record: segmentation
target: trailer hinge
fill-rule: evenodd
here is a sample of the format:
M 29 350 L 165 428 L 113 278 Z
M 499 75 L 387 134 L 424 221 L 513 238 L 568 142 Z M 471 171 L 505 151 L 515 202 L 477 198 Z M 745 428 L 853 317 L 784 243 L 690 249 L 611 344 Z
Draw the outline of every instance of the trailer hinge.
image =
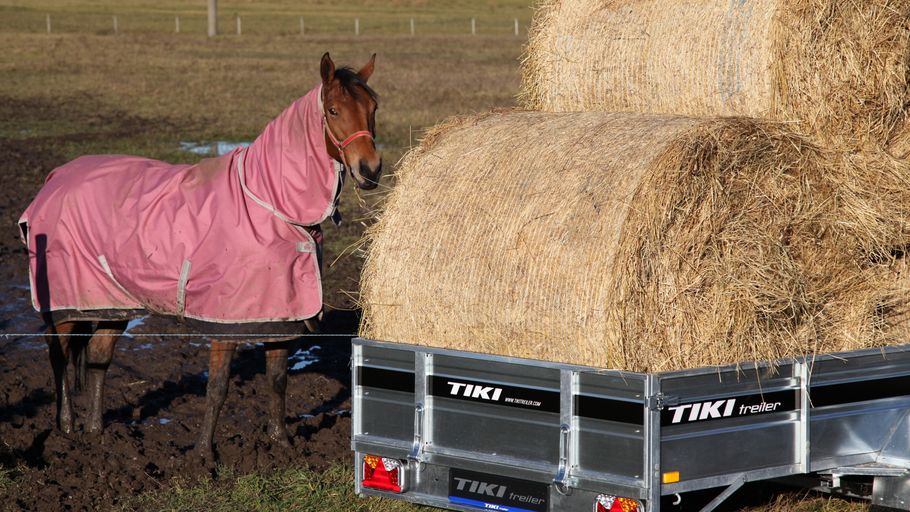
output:
M 663 410 L 665 407 L 677 405 L 679 402 L 679 397 L 669 396 L 659 393 L 648 398 L 648 406 L 650 410 Z

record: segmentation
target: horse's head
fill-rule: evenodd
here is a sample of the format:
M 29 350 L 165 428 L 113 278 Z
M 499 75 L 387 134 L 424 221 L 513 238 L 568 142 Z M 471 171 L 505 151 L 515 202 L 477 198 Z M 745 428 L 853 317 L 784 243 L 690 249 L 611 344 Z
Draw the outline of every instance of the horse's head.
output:
M 374 69 L 375 53 L 369 62 L 358 71 L 348 68 L 336 68 L 328 53 L 324 53 L 321 63 L 321 75 L 323 83 L 322 95 L 325 123 L 325 143 L 330 156 L 344 165 L 348 170 L 358 186 L 363 189 L 372 189 L 377 187 L 382 168 L 382 159 L 375 145 L 375 114 L 378 104 L 377 94 L 366 84 Z

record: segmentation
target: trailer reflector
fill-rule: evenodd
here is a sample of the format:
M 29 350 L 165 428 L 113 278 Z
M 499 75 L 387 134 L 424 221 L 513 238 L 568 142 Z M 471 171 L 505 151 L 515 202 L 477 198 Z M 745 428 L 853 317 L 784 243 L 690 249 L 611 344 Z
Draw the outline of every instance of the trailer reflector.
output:
M 593 512 L 638 512 L 643 509 L 638 501 L 634 499 L 603 494 L 596 497 Z
M 361 485 L 367 488 L 392 492 L 397 493 L 402 493 L 406 487 L 406 480 L 405 465 L 402 461 L 392 458 L 388 458 L 371 455 L 365 455 L 363 459 L 362 478 Z
M 680 474 L 677 470 L 672 472 L 667 472 L 662 474 L 662 484 L 669 484 L 678 483 L 680 480 Z

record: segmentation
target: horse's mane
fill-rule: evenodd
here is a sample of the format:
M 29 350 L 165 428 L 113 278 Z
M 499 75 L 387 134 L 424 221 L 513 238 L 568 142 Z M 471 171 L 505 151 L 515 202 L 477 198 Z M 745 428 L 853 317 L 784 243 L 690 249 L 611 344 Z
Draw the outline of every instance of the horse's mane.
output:
M 366 92 L 373 101 L 378 103 L 379 97 L 377 93 L 364 81 L 360 77 L 351 67 L 341 67 L 335 69 L 335 78 L 337 78 L 345 91 L 354 96 L 358 95 L 361 89 Z

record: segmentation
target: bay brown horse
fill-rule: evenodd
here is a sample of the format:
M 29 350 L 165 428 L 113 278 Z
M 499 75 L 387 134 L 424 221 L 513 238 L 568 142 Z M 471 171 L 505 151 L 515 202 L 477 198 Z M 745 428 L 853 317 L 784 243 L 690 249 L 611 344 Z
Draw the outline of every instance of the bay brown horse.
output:
M 360 189 L 371 189 L 377 186 L 383 162 L 374 142 L 377 94 L 366 84 L 374 70 L 375 55 L 358 71 L 348 68 L 337 68 L 327 52 L 321 60 L 323 134 L 325 150 L 330 157 L 341 164 Z M 126 330 L 127 318 L 103 318 L 93 315 L 62 317 L 46 313 L 44 318 L 50 326 L 46 337 L 56 390 L 57 426 L 65 433 L 74 432 L 74 417 L 70 385 L 67 379 L 67 367 L 71 362 L 76 372 L 75 386 L 81 387 L 86 379 L 90 402 L 90 410 L 85 429 L 91 433 L 100 433 L 103 428 L 104 381 L 119 337 Z M 213 336 L 210 350 L 205 417 L 195 451 L 207 462 L 213 461 L 213 436 L 219 413 L 227 395 L 230 364 L 236 344 Z M 269 401 L 267 432 L 273 441 L 285 445 L 290 443 L 285 421 L 288 351 L 288 336 L 282 341 L 264 342 Z M 52 289 L 54 283 L 41 283 L 40 274 L 33 286 Z M 312 318 L 306 325 L 312 331 L 316 323 Z M 262 294 L 268 293 L 268 283 L 262 283 Z M 299 327 L 292 327 L 289 331 L 299 333 Z

